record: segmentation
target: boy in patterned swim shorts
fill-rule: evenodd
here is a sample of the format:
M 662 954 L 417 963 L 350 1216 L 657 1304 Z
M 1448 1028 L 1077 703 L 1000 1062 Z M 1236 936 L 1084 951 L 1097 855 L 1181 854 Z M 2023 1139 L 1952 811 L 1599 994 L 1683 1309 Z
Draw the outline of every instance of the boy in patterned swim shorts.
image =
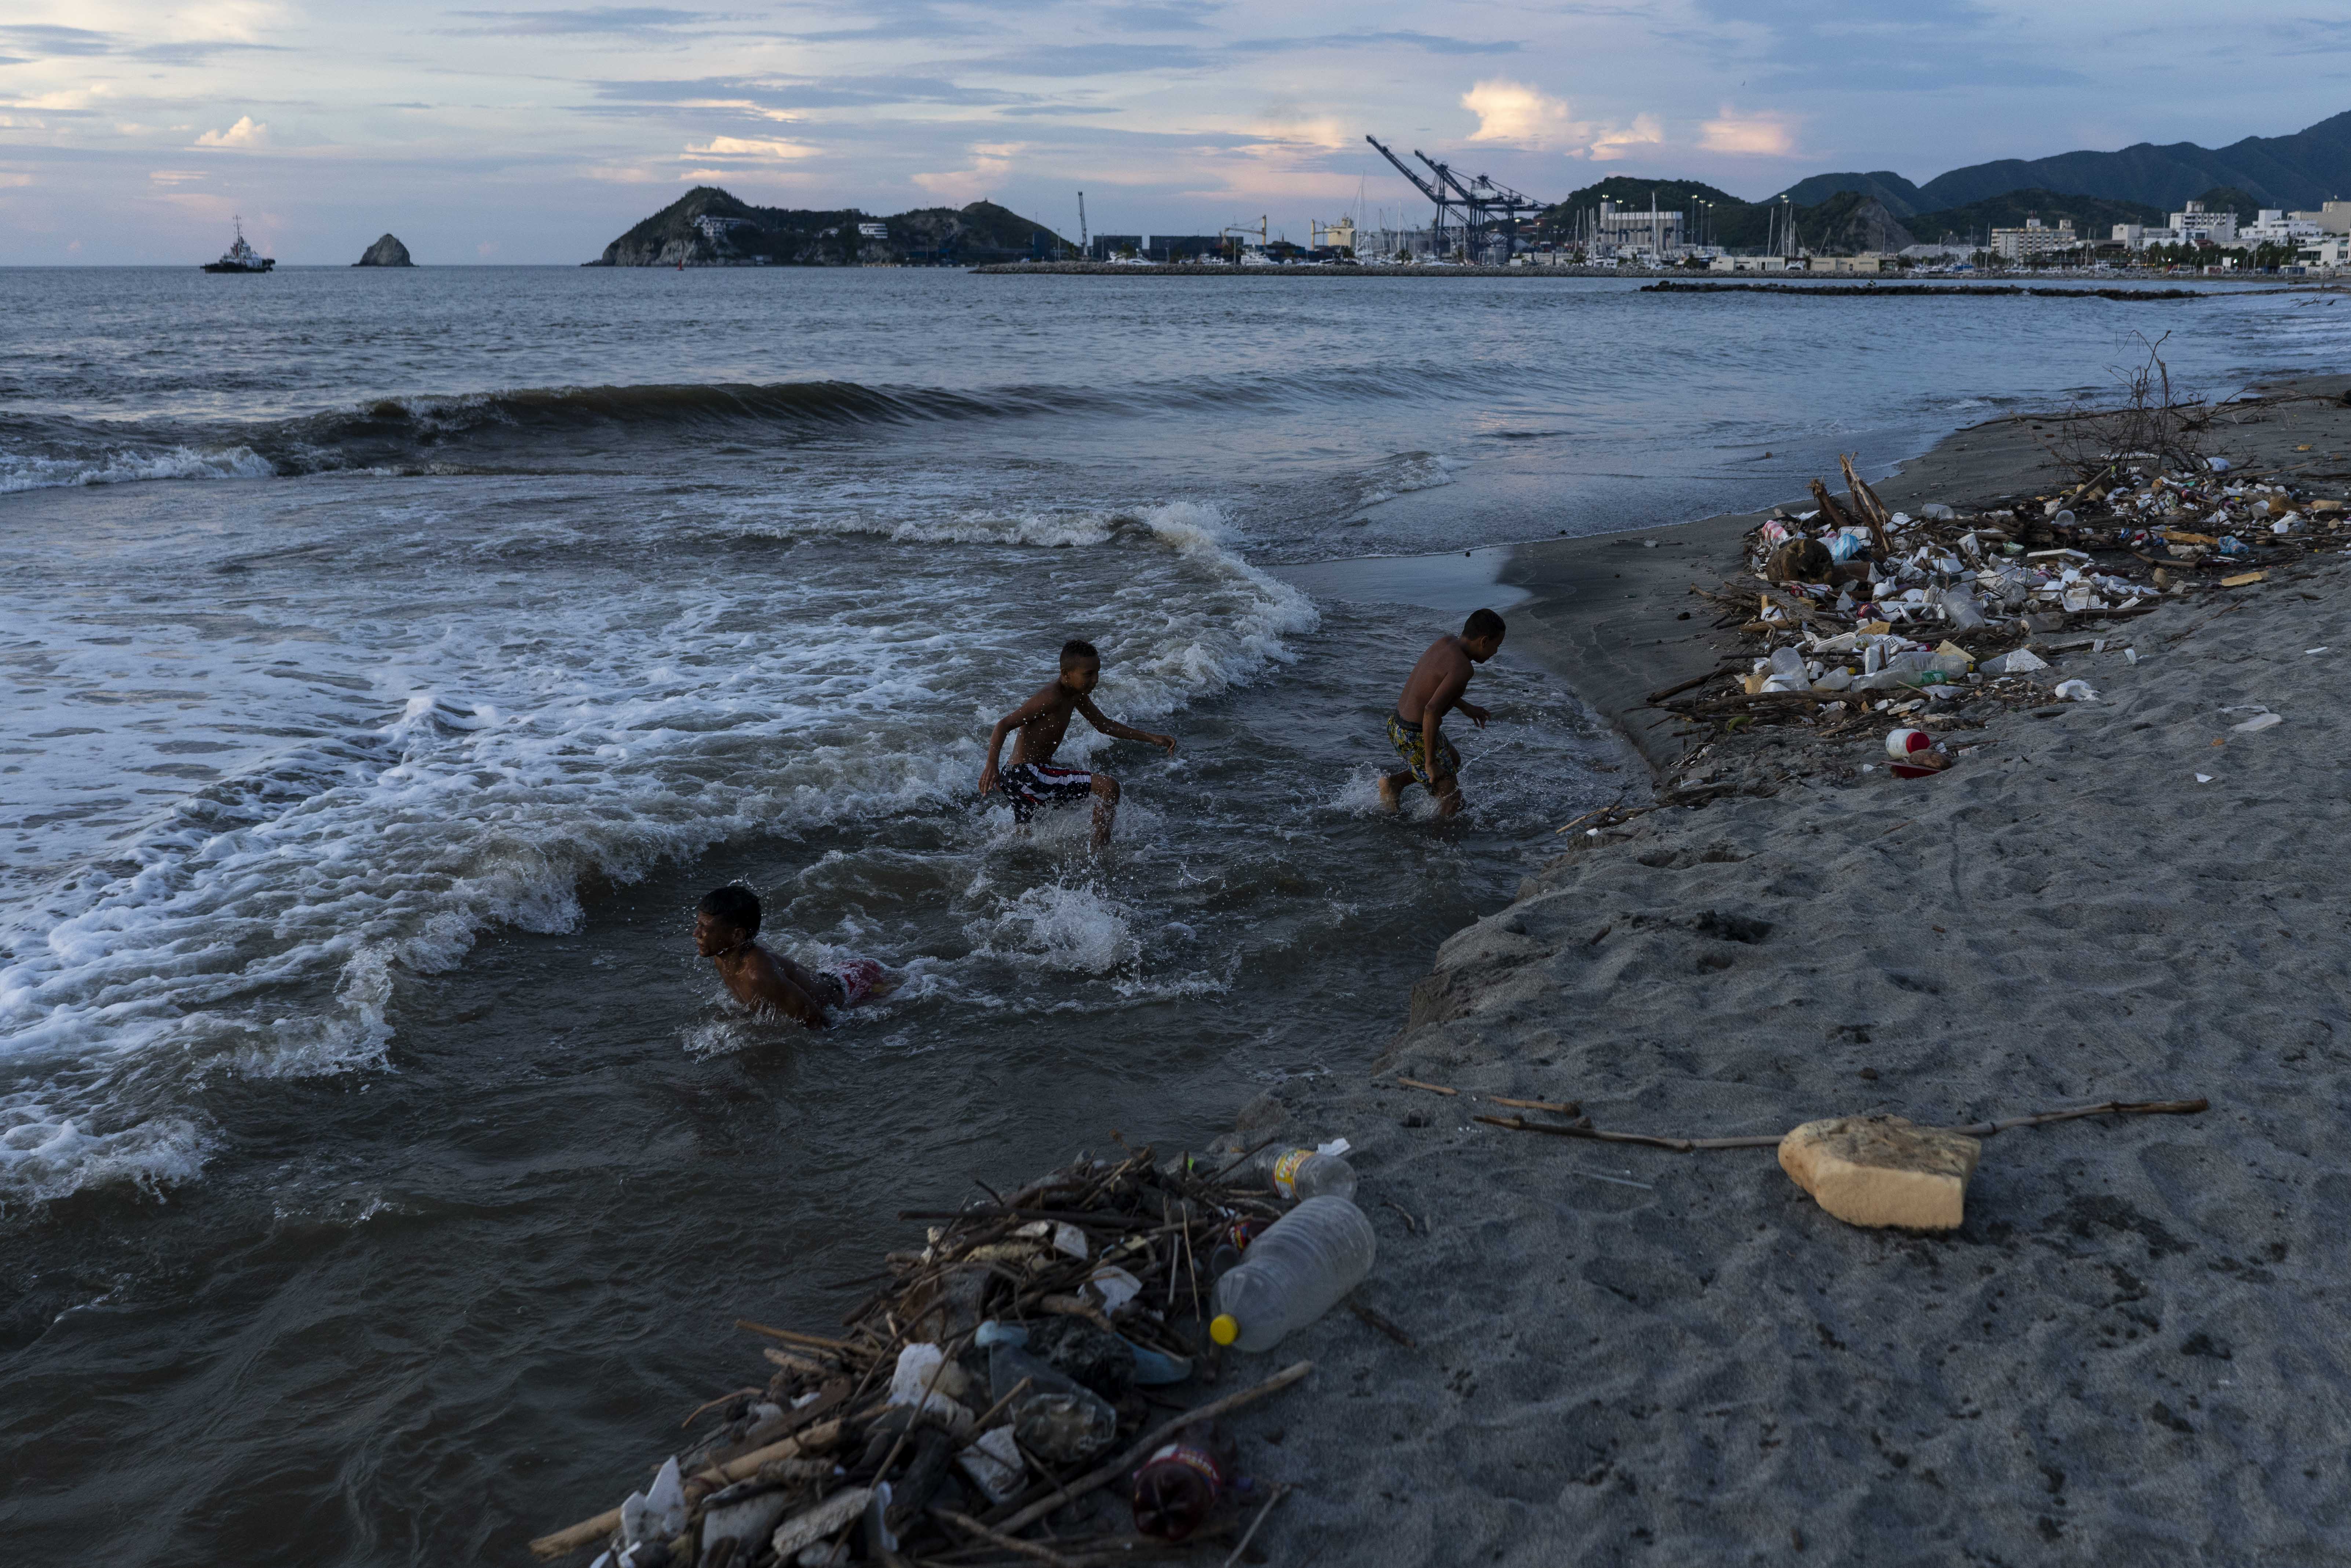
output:
M 1450 817 L 1464 808 L 1458 782 L 1460 755 L 1438 729 L 1445 712 L 1457 708 L 1482 729 L 1490 715 L 1487 709 L 1466 701 L 1464 694 L 1477 664 L 1488 662 L 1499 650 L 1507 629 L 1501 616 L 1482 607 L 1469 616 L 1460 635 L 1442 637 L 1426 651 L 1410 674 L 1385 727 L 1388 739 L 1406 765 L 1405 771 L 1382 777 L 1378 786 L 1381 800 L 1391 812 L 1401 808 L 1401 789 L 1417 782 L 1437 799 L 1441 815 Z
M 978 786 L 982 799 L 1000 791 L 1011 800 L 1016 821 L 1025 829 L 1040 805 L 1072 803 L 1093 797 L 1092 848 L 1100 852 L 1110 837 L 1120 793 L 1117 781 L 1105 774 L 1055 766 L 1052 760 L 1073 713 L 1083 715 L 1097 731 L 1119 738 L 1159 746 L 1172 758 L 1176 745 L 1173 737 L 1112 721 L 1096 707 L 1089 695 L 1100 680 L 1101 658 L 1092 643 L 1072 639 L 1062 647 L 1059 676 L 994 726 Z M 999 770 L 998 759 L 1007 736 L 1016 730 L 1019 733 L 1011 764 Z
M 763 916 L 759 900 L 747 887 L 731 883 L 708 894 L 698 904 L 694 935 L 699 955 L 713 959 L 731 996 L 757 1010 L 770 1010 L 815 1029 L 826 1028 L 828 1008 L 846 1009 L 893 988 L 886 970 L 872 958 L 850 957 L 830 971 L 814 972 L 754 942 Z

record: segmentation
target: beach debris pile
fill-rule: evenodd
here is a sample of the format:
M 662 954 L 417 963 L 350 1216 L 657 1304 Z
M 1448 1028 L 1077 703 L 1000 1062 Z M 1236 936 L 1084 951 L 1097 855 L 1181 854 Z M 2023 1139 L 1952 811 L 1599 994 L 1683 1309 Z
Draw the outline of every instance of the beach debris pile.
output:
M 1220 1417 L 1301 1380 L 1312 1368 L 1304 1360 L 1238 1391 L 1196 1404 L 1174 1396 L 1183 1387 L 1217 1382 L 1225 1345 L 1262 1351 L 1346 1295 L 1372 1265 L 1371 1227 L 1351 1200 L 1355 1179 L 1342 1139 L 1315 1149 L 1256 1148 L 1155 1162 L 1151 1149 L 1077 1161 L 1016 1191 L 949 1212 L 906 1211 L 901 1218 L 930 1222 L 922 1249 L 887 1254 L 888 1280 L 823 1335 L 737 1319 L 737 1327 L 765 1339 L 763 1380 L 713 1399 L 685 1417 L 690 1438 L 616 1508 L 530 1543 L 542 1561 L 595 1548 L 600 1568 L 756 1568 L 789 1564 L 1130 1562 L 1255 1527 L 1285 1489 L 1257 1487 L 1216 1425 Z
M 1747 535 L 1747 580 L 1689 590 L 1721 612 L 1714 624 L 1755 638 L 1754 652 L 1646 700 L 1708 735 L 1660 794 L 1658 804 L 1695 804 L 1721 794 L 1768 792 L 1755 780 L 1708 776 L 1712 743 L 1766 726 L 1799 726 L 1825 740 L 1898 727 L 1916 733 L 1980 727 L 1971 705 L 2013 706 L 2099 700 L 2090 683 L 2058 676 L 2048 655 L 2078 651 L 2114 652 L 2137 664 L 2126 624 L 2171 598 L 2257 584 L 2277 565 L 2351 544 L 2351 508 L 2286 477 L 2241 475 L 2221 456 L 2169 465 L 2125 453 L 2071 487 L 1968 509 L 1931 503 L 1915 516 L 1888 509 L 1844 457 L 1842 498 L 1815 478 L 1810 510 L 1780 509 Z M 1907 737 L 1891 770 L 1913 778 L 1938 771 L 1952 761 L 1946 738 L 1930 735 L 1925 746 Z

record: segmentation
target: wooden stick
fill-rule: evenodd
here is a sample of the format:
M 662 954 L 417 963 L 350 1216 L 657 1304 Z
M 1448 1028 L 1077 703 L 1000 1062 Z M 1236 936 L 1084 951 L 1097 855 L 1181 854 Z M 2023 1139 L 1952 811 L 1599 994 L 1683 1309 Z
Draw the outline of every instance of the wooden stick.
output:
M 1635 1144 L 1681 1152 L 1726 1149 L 1776 1147 L 1783 1141 L 1781 1134 L 1706 1138 L 1677 1138 L 1604 1131 L 1589 1127 L 1541 1124 L 1518 1116 L 1504 1118 L 1480 1115 L 1472 1119 L 1510 1130 L 1533 1132 L 1602 1142 Z M 2210 1109 L 2206 1098 L 2137 1103 L 2114 1102 L 2035 1113 L 2001 1121 L 1933 1129 L 1982 1139 L 2006 1130 L 2104 1114 L 2193 1114 Z
M 773 1327 L 738 1317 L 734 1323 L 736 1328 L 789 1343 L 843 1352 L 852 1352 L 862 1348 L 853 1343 Z
M 2109 1102 L 2089 1106 L 2036 1113 L 2001 1121 L 1942 1129 L 1975 1138 L 1989 1137 L 2005 1130 L 2103 1114 L 2194 1114 L 2209 1110 L 2209 1101 L 2201 1097 L 2188 1100 L 2137 1103 Z
M 1222 1568 L 1234 1568 L 1241 1560 L 1252 1538 L 1271 1511 L 1291 1487 L 1289 1483 L 1279 1483 L 1235 1548 L 1225 1561 Z
M 1124 1474 L 1176 1433 L 1193 1425 L 1212 1420 L 1300 1381 L 1314 1368 L 1311 1361 L 1301 1361 L 1253 1386 L 1187 1411 L 1154 1430 L 1117 1459 L 1060 1489 L 1001 1522 L 1000 1528 L 1008 1531 L 1020 1530 L 1071 1500 L 1090 1492 Z
M 963 1514 L 941 1508 L 933 1508 L 925 1511 L 934 1518 L 952 1525 L 992 1544 L 1061 1568 L 1079 1568 L 1078 1562 L 1040 1544 L 1001 1532 Z
M 1457 1096 L 1460 1092 L 1453 1088 L 1427 1082 L 1406 1077 L 1399 1077 L 1395 1082 L 1401 1085 L 1447 1096 Z
M 835 1420 L 698 1473 L 693 1479 L 711 1483 L 710 1490 L 748 1478 L 769 1460 L 792 1458 L 811 1448 L 831 1446 L 840 1437 L 840 1422 Z M 530 1542 L 529 1550 L 541 1560 L 549 1560 L 594 1543 L 620 1526 L 622 1511 L 617 1507 L 581 1522 Z
M 1755 1137 L 1690 1139 L 1602 1131 L 1594 1128 L 1537 1123 L 1517 1116 L 1503 1118 L 1480 1115 L 1473 1120 L 1515 1131 L 1532 1132 L 1601 1142 L 1635 1144 L 1682 1152 L 1702 1149 L 1759 1147 L 1775 1147 L 1782 1141 L 1779 1135 Z

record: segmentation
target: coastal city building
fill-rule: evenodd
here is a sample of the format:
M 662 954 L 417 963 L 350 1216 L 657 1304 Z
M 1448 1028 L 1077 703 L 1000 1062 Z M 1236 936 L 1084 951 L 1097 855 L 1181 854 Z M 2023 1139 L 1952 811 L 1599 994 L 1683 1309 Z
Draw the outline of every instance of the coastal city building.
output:
M 722 242 L 732 229 L 742 226 L 756 226 L 752 220 L 738 216 L 725 216 L 705 214 L 693 219 L 694 225 L 707 240 L 715 244 Z
M 1682 212 L 1659 210 L 1656 207 L 1654 195 L 1648 209 L 1623 208 L 1605 199 L 1599 203 L 1591 235 L 1595 253 L 1608 255 L 1627 251 L 1645 252 L 1659 258 L 1677 254 L 1686 249 Z
M 862 222 L 856 227 L 861 237 L 874 240 L 887 240 L 888 231 L 886 224 L 880 222 Z
M 1099 234 L 1092 236 L 1087 246 L 1088 259 L 1098 262 L 1105 262 L 1129 256 L 1140 256 L 1146 248 L 1146 236 L 1142 235 L 1117 235 Z
M 2112 226 L 2111 242 L 2121 244 L 2132 251 L 2143 250 L 2152 246 L 2165 246 L 2181 243 L 2181 235 L 2177 229 L 2153 227 L 2136 224 L 2116 224 Z
M 1991 232 L 1992 250 L 2003 259 L 2024 262 L 2077 248 L 2082 242 L 2070 219 L 2061 219 L 2055 227 L 2045 226 L 2037 216 L 2028 216 L 2025 225 L 2018 228 L 1994 227 Z
M 1717 255 L 1709 262 L 1709 270 L 1715 272 L 1747 273 L 1783 272 L 1794 267 L 1801 270 L 1802 262 L 1792 263 L 1789 258 L 1774 256 Z
M 1881 273 L 1886 270 L 1888 258 L 1883 253 L 1866 252 L 1852 256 L 1813 256 L 1807 261 L 1807 270 L 1815 273 L 1858 275 Z
M 2170 214 L 2169 226 L 2179 237 L 2175 243 L 2195 243 L 2204 240 L 2218 246 L 2234 244 L 2237 233 L 2237 219 L 2233 211 L 2208 212 L 2203 202 L 2191 200 L 2185 203 L 2183 210 Z
M 2291 214 L 2278 209 L 2260 209 L 2253 224 L 2239 227 L 2237 237 L 2240 243 L 2250 245 L 2295 245 L 2317 242 L 2325 232 L 2318 222 L 2298 214 Z

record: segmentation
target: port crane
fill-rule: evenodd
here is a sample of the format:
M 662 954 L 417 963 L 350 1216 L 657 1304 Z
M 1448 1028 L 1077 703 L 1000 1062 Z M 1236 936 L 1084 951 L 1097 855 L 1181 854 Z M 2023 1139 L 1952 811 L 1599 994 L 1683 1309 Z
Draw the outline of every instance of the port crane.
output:
M 1449 164 L 1431 158 L 1416 149 L 1413 154 L 1430 168 L 1443 183 L 1454 191 L 1469 213 L 1473 236 L 1483 235 L 1499 215 L 1503 241 L 1503 264 L 1514 254 L 1517 224 L 1520 213 L 1539 213 L 1544 205 L 1482 173 L 1464 180 Z M 1470 244 L 1474 252 L 1479 243 L 1474 236 Z
M 1436 205 L 1432 238 L 1439 256 L 1451 249 L 1450 236 L 1456 236 L 1475 260 L 1489 229 L 1499 222 L 1504 261 L 1514 252 L 1519 214 L 1541 212 L 1544 204 L 1481 173 L 1465 178 L 1448 164 L 1415 149 L 1412 154 L 1436 176 L 1433 184 L 1375 138 L 1368 135 L 1364 139 Z
M 1389 148 L 1367 133 L 1365 139 L 1401 173 L 1436 204 L 1436 214 L 1432 228 L 1432 240 L 1440 257 L 1449 250 L 1447 235 L 1457 225 L 1451 221 L 1453 203 L 1445 187 L 1432 184 L 1408 165 Z

